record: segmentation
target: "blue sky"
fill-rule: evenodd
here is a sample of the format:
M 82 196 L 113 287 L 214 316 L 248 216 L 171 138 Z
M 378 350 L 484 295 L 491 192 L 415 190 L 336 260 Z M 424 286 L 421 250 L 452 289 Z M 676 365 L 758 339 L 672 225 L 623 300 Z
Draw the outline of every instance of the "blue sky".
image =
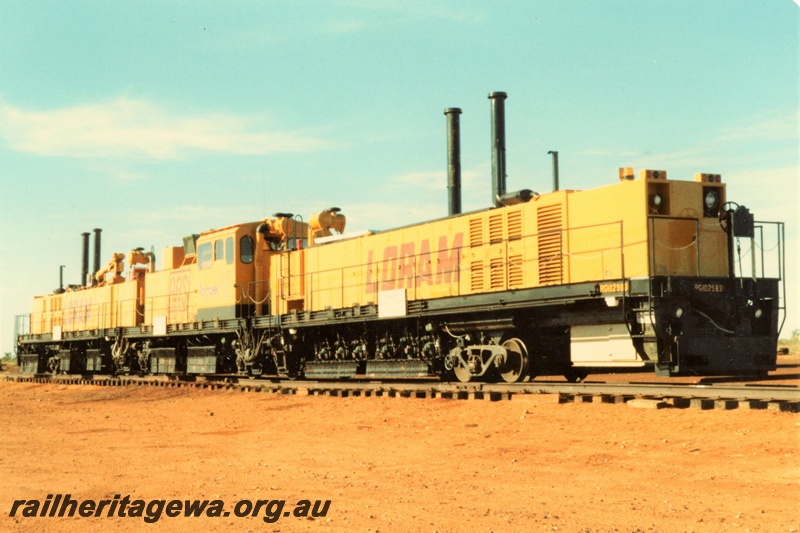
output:
M 348 229 L 385 229 L 447 214 L 445 107 L 462 107 L 463 209 L 485 208 L 490 202 L 489 91 L 507 91 L 508 189 L 550 190 L 551 150 L 559 150 L 562 188 L 584 189 L 615 182 L 619 166 L 666 169 L 672 179 L 690 179 L 695 172 L 719 172 L 728 186 L 728 199 L 746 204 L 759 219 L 787 222 L 789 317 L 782 336 L 800 326 L 798 288 L 798 124 L 800 8 L 790 0 L 766 1 L 413 1 L 47 2 L 4 0 L 0 4 L 0 226 L 5 252 L 0 258 L 0 352 L 12 351 L 14 315 L 30 312 L 30 298 L 57 288 L 59 265 L 65 265 L 66 282 L 77 284 L 81 269 L 80 233 L 103 227 L 103 264 L 112 252 L 152 246 L 159 257 L 164 246 L 180 244 L 182 235 L 289 211 L 307 216 L 328 206 L 340 206 L 348 217 Z

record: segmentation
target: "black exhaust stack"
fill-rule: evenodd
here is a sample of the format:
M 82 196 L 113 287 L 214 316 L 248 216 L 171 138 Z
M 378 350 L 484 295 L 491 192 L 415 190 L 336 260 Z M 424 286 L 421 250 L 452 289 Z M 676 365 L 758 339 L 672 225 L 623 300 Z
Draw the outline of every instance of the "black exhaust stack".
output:
M 54 294 L 62 294 L 65 292 L 64 285 L 63 277 L 65 265 L 60 265 L 59 272 L 59 287 L 54 292 Z
M 90 233 L 84 232 L 82 235 L 82 266 L 81 275 L 80 286 L 88 286 L 89 255 L 89 241 Z
M 503 92 L 492 92 L 487 97 L 492 100 L 491 108 L 492 160 L 492 201 L 495 207 L 499 207 L 505 204 L 500 199 L 506 195 L 506 150 L 505 129 L 504 102 L 507 97 L 507 93 Z
M 443 111 L 447 118 L 447 136 L 448 158 L 448 203 L 450 216 L 456 215 L 461 213 L 461 170 L 460 147 L 460 115 L 463 111 L 459 108 L 448 108 Z
M 96 228 L 93 230 L 95 235 L 94 244 L 94 267 L 92 273 L 91 286 L 96 284 L 95 278 L 95 274 L 100 270 L 101 266 L 101 235 L 102 229 Z
M 553 163 L 553 191 L 559 191 L 559 172 L 558 155 L 558 151 L 550 151 L 547 153 L 552 155 Z

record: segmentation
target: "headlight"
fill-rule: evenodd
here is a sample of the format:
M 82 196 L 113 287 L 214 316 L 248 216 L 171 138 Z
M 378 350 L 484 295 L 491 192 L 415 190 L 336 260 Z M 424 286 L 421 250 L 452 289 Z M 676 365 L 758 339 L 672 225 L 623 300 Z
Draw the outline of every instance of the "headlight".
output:
M 705 194 L 704 201 L 705 205 L 708 210 L 716 209 L 718 202 L 718 194 L 714 191 L 709 191 Z
M 656 208 L 658 208 L 662 203 L 663 199 L 661 195 L 657 193 L 656 194 L 652 194 L 650 197 L 650 201 L 651 207 Z

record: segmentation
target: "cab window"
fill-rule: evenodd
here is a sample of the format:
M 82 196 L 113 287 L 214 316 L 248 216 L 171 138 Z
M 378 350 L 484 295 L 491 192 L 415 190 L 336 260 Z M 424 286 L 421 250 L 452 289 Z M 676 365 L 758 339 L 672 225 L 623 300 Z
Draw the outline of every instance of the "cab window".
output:
M 224 243 L 221 239 L 214 242 L 215 249 L 214 258 L 215 261 L 221 261 L 224 257 Z
M 240 259 L 242 263 L 248 264 L 253 261 L 253 239 L 249 236 L 243 236 L 240 241 Z
M 232 264 L 234 260 L 234 242 L 233 237 L 228 237 L 225 242 L 225 253 L 226 251 L 225 259 L 227 264 Z
M 197 259 L 199 269 L 206 269 L 212 267 L 212 243 L 206 243 L 200 244 L 198 248 Z

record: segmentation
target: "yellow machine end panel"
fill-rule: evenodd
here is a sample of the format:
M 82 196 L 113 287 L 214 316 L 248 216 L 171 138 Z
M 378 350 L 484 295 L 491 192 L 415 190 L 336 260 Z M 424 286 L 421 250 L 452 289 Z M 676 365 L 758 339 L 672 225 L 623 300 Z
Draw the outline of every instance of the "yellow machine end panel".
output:
M 111 328 L 126 327 L 135 327 L 141 324 L 140 290 L 143 285 L 143 278 L 136 278 L 123 283 L 117 284 L 110 286 L 111 292 L 111 301 L 109 307 L 103 310 L 104 316 L 103 323 L 108 325 L 103 327 Z
M 727 242 L 725 234 L 719 224 L 719 213 L 725 201 L 725 185 L 709 179 L 707 180 L 658 182 L 652 181 L 648 183 L 648 212 L 652 219 L 649 225 L 652 275 L 727 276 Z M 653 195 L 660 195 L 660 201 L 657 207 L 653 201 Z
M 569 195 L 569 229 L 568 234 L 571 281 L 578 282 L 647 275 L 646 191 L 648 183 L 642 180 L 626 181 L 595 189 L 574 192 Z
M 653 269 L 652 275 L 697 276 L 700 269 L 698 253 L 698 229 L 697 220 L 689 219 L 654 218 L 652 222 L 653 234 L 653 242 L 651 250 Z
M 183 246 L 170 246 L 169 247 L 165 247 L 163 251 L 162 268 L 166 270 L 180 268 L 185 258 L 185 251 Z
M 143 324 L 152 326 L 156 317 L 165 317 L 167 324 L 179 324 L 194 321 L 196 314 L 196 293 L 192 281 L 194 267 L 189 266 L 177 269 L 163 270 L 147 274 L 144 281 L 145 285 L 145 314 Z
M 62 312 L 62 300 L 63 294 L 51 294 L 49 295 L 35 297 L 33 301 L 30 320 L 30 332 L 33 334 L 38 334 L 53 333 L 53 326 L 61 326 Z
M 283 314 L 293 311 L 302 311 L 306 309 L 305 303 L 307 278 L 306 273 L 307 261 L 309 250 L 302 249 L 289 252 L 276 252 L 268 255 L 269 269 L 269 287 L 273 312 L 277 314 Z M 268 294 L 264 292 L 264 296 L 255 303 L 260 302 Z M 263 291 L 267 290 L 267 287 L 263 287 Z
M 343 269 L 348 263 L 352 264 L 355 258 L 348 255 L 350 242 L 344 241 L 312 247 L 305 251 L 307 277 L 307 291 L 306 308 L 310 310 L 323 310 L 327 308 L 342 308 Z M 273 286 L 280 284 L 275 262 L 279 258 L 273 257 L 271 281 Z M 274 300 L 278 306 L 285 305 L 280 302 L 280 293 L 273 288 Z
M 45 309 L 49 296 L 36 296 L 33 300 L 31 308 L 30 327 L 31 334 L 41 334 L 50 331 L 51 326 L 49 318 L 45 316 Z

